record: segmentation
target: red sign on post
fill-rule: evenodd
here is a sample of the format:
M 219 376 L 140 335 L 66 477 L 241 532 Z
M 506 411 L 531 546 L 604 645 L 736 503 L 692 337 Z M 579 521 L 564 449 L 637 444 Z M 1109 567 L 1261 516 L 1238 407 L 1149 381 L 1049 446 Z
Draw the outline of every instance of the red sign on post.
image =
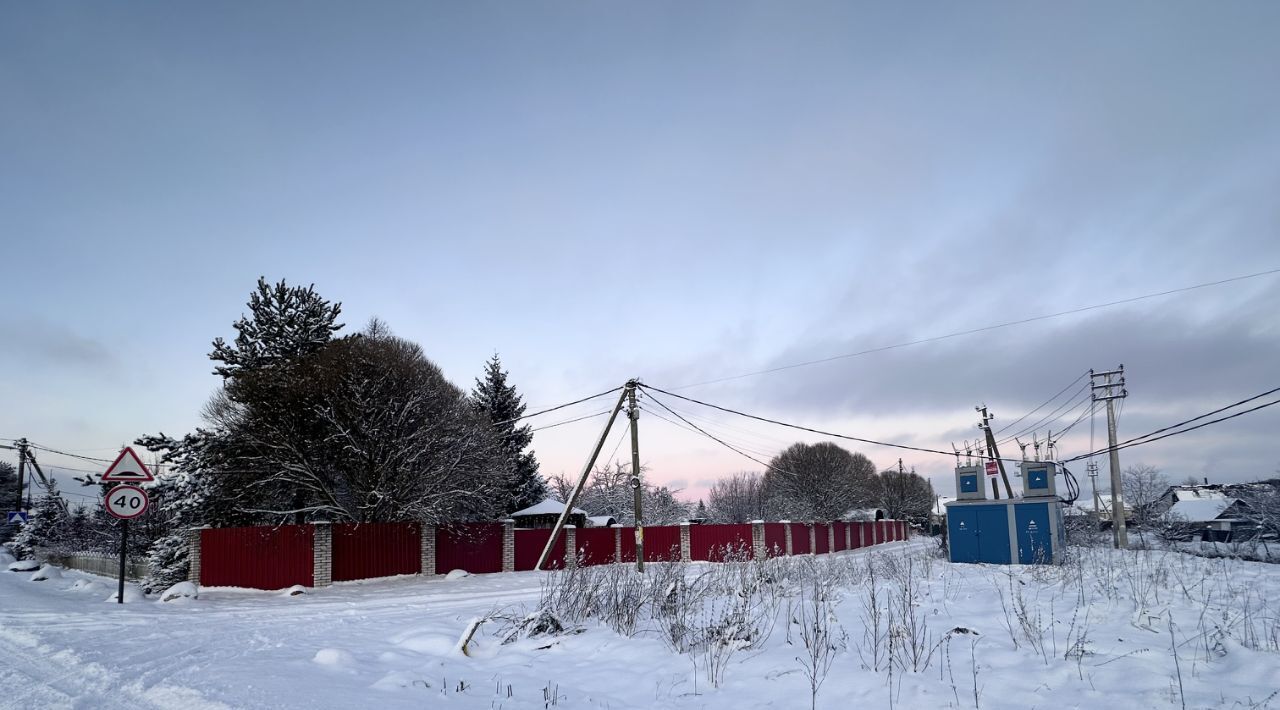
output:
M 987 475 L 994 475 L 998 473 L 998 466 L 996 461 L 992 460 L 988 460 L 985 464 L 985 470 Z
M 154 482 L 154 477 L 136 454 L 130 447 L 126 447 L 108 469 L 101 479 L 103 482 L 124 483 Z

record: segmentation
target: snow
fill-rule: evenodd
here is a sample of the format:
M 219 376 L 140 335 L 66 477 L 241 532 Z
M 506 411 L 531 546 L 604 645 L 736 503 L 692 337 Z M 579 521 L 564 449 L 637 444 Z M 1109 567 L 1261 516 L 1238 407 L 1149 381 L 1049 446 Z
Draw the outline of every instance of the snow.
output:
M 438 578 L 406 577 L 315 589 L 293 599 L 275 592 L 205 589 L 184 604 L 102 604 L 84 588 L 114 581 L 66 570 L 63 578 L 30 585 L 24 575 L 0 575 L 0 707 L 147 709 L 382 707 L 386 708 L 590 708 L 808 708 L 810 687 L 798 658 L 805 654 L 800 628 L 788 622 L 785 602 L 772 632 L 760 648 L 732 655 L 719 688 L 707 682 L 704 657 L 673 652 L 650 625 L 626 637 L 591 619 L 568 625 L 566 633 L 507 637 L 503 621 L 529 619 L 552 572 L 473 575 L 445 584 Z M 956 565 L 932 557 L 930 539 L 784 562 L 845 573 L 832 606 L 834 663 L 817 696 L 817 708 L 882 707 L 914 708 L 1157 707 L 1192 708 L 1276 707 L 1280 653 L 1280 566 L 1155 551 L 1086 550 L 1064 567 Z M 904 600 L 923 625 L 932 655 L 927 669 L 870 670 L 867 561 L 875 560 L 882 608 Z M 464 656 L 457 648 L 472 621 L 478 629 Z M 894 579 L 913 579 L 916 592 L 903 597 Z M 696 562 L 686 569 L 690 577 L 713 568 Z M 650 565 L 645 579 L 657 579 L 663 565 Z
M 554 514 L 558 515 L 563 512 L 565 505 L 563 502 L 549 498 L 535 505 L 510 514 L 508 517 Z M 578 514 L 587 515 L 586 511 L 574 507 L 571 514 Z
M 1206 522 L 1215 520 L 1237 500 L 1225 497 L 1206 497 L 1204 498 L 1181 499 L 1170 507 L 1164 515 L 1168 518 L 1194 523 Z
M 35 571 L 39 569 L 41 565 L 37 560 L 20 560 L 18 561 L 10 562 L 7 566 L 8 571 L 15 572 L 22 572 Z
M 471 576 L 471 574 L 465 570 L 459 569 L 453 569 L 445 577 L 445 581 L 456 581 Z
M 30 581 L 35 582 L 40 582 L 62 578 L 62 573 L 61 568 L 51 565 L 45 564 L 35 573 L 31 576 Z
M 171 586 L 160 595 L 160 601 L 164 602 L 168 602 L 177 600 L 198 598 L 198 587 L 193 583 L 188 581 L 186 582 L 180 582 Z

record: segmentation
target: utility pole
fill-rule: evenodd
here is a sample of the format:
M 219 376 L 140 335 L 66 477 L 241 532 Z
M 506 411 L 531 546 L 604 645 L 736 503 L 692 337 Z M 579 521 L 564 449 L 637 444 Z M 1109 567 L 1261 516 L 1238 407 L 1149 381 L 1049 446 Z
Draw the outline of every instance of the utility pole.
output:
M 583 469 L 581 474 L 561 514 L 557 520 L 540 556 L 539 560 L 535 569 L 544 570 L 552 549 L 569 516 L 604 445 L 606 439 L 627 395 L 625 390 L 619 397 L 605 426 Z M 568 551 L 573 555 L 577 551 Z
M 1123 364 L 1115 370 L 1100 372 L 1090 371 L 1092 394 L 1092 401 L 1106 401 L 1111 475 L 1111 498 L 1113 529 L 1113 546 L 1119 549 L 1127 549 L 1127 535 L 1125 511 L 1123 499 L 1121 474 L 1117 447 L 1117 426 L 1115 416 L 1114 400 L 1127 397 L 1127 391 L 1124 387 L 1125 383 Z M 1092 382 L 1099 377 L 1105 377 L 1105 382 L 1101 384 Z M 1114 388 L 1119 388 L 1119 394 L 1113 392 Z M 1099 395 L 1097 390 L 1102 390 L 1103 394 Z M 1118 382 L 1113 378 L 1119 377 Z
M 25 437 L 16 441 L 18 453 L 18 475 L 17 498 L 14 509 L 15 511 L 19 511 L 23 510 L 23 499 L 24 477 L 28 443 Z
M 1096 462 L 1090 461 L 1087 465 L 1087 471 L 1091 481 L 1095 516 L 1099 513 L 1100 507 L 1100 502 L 1096 483 L 1098 474 L 1098 467 Z
M 629 403 L 628 414 L 630 425 L 632 465 L 630 485 L 633 489 L 634 526 L 636 553 L 636 570 L 640 573 L 644 573 L 643 501 L 643 486 L 640 477 L 640 465 L 638 441 L 638 428 L 639 410 L 636 404 L 636 392 L 637 380 L 631 378 L 626 385 L 626 391 Z
M 994 414 L 989 414 L 986 405 L 974 408 L 981 413 L 982 421 L 978 427 L 984 431 L 990 456 L 996 461 L 999 472 L 1009 499 L 1013 498 L 1011 486 L 993 434 L 990 427 L 989 422 L 994 419 Z M 993 486 L 998 500 L 998 488 Z

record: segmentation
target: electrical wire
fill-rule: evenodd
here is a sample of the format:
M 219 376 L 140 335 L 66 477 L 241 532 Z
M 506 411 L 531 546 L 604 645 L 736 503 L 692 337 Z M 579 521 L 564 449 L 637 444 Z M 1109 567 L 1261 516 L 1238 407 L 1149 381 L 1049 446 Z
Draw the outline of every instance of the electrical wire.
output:
M 798 477 L 795 473 L 782 469 L 776 467 L 752 456 L 711 434 L 685 419 L 665 405 L 662 401 L 658 399 L 649 392 L 649 398 L 664 409 L 705 436 L 740 455 L 745 457 L 768 469 L 778 471 L 792 477 Z
M 650 398 L 654 391 L 707 407 L 747 418 L 807 432 L 874 445 L 907 450 L 944 455 L 949 457 L 954 456 L 956 452 L 879 441 L 825 431 L 750 414 L 681 395 L 649 385 L 639 385 L 646 390 L 650 390 Z M 984 459 L 992 457 L 985 455 L 979 456 Z
M 767 374 L 845 359 L 921 344 L 990 331 L 1013 326 L 1101 309 L 1179 293 L 1280 273 L 1280 267 L 1269 270 L 1142 295 L 1058 312 L 935 336 L 802 362 L 796 363 L 730 376 L 683 385 L 672 389 L 681 390 Z
M 1088 376 L 1087 370 L 1057 393 L 1044 402 L 1039 405 L 1034 409 L 1006 425 L 993 433 L 993 436 L 998 436 L 1041 409 L 1054 401 L 1073 386 L 1080 382 L 1084 377 Z
M 611 412 L 613 410 L 603 410 L 591 414 L 535 428 L 529 429 L 530 433 L 549 429 L 597 417 Z
M 1088 401 L 1090 393 L 1089 385 L 1086 384 L 1074 393 L 1070 399 L 1031 425 L 1011 435 L 997 441 L 997 446 L 1014 440 L 1029 433 L 1036 431 L 1047 424 L 1050 424 L 1059 420 L 1068 414 L 1081 404 Z
M 28 447 L 45 452 L 93 462 L 110 464 L 114 463 L 114 459 L 106 459 L 81 455 L 59 450 L 32 442 L 28 442 Z
M 1275 388 L 1232 404 L 1222 407 L 1181 422 L 1161 428 L 1118 444 L 1114 447 L 1107 447 L 1065 460 L 1063 463 L 1075 461 L 1116 450 L 1120 450 L 1146 444 L 1199 429 L 1209 425 L 1233 419 L 1280 403 L 1280 398 L 1230 415 L 1207 421 L 1192 427 L 1182 428 L 1186 425 L 1270 395 L 1280 392 L 1280 388 Z
M 707 436 L 711 432 L 704 430 L 700 430 L 692 426 L 692 421 L 689 425 L 667 418 L 657 411 L 649 408 L 642 408 L 642 411 L 682 430 L 703 436 Z M 777 452 L 767 452 L 753 446 L 745 445 L 740 441 L 734 440 L 729 437 L 721 435 L 717 437 L 726 443 L 731 443 L 743 451 L 751 453 L 766 459 L 772 459 Z M 678 410 L 672 409 L 670 410 L 679 414 Z
M 538 416 L 579 404 L 601 397 L 617 392 L 623 389 L 622 385 L 612 389 L 602 392 L 570 402 L 541 410 L 529 414 L 525 414 L 518 417 L 494 423 L 496 425 L 500 425 L 514 422 Z

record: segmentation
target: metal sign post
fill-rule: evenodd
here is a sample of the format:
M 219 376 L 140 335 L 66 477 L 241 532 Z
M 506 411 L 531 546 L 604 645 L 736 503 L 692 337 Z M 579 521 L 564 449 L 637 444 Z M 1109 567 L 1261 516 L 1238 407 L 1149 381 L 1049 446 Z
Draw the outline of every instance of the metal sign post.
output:
M 117 602 L 123 604 L 127 559 L 127 548 L 129 520 L 143 515 L 149 506 L 149 497 L 143 489 L 129 484 L 155 481 L 154 477 L 131 448 L 126 447 L 103 475 L 101 481 L 121 483 L 108 491 L 104 504 L 106 511 L 121 521 L 121 541 L 119 557 L 119 572 Z

